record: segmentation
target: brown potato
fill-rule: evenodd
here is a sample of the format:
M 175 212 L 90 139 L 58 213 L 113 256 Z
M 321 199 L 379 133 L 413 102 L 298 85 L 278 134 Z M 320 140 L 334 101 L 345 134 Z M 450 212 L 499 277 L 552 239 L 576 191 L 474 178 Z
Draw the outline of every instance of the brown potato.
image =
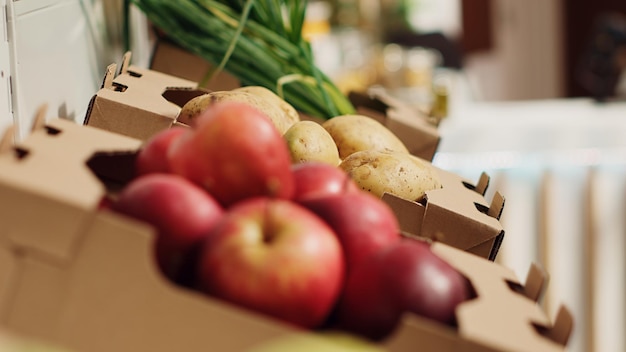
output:
M 340 168 L 347 172 L 354 181 L 363 189 L 381 198 L 384 193 L 389 193 L 405 199 L 415 201 L 421 199 L 427 191 L 442 187 L 438 174 L 432 165 L 424 160 L 408 153 L 378 150 L 366 150 L 353 153 L 341 162 Z
M 234 91 L 243 91 L 252 94 L 254 94 L 271 102 L 277 106 L 282 110 L 285 115 L 285 118 L 289 127 L 301 119 L 297 111 L 293 106 L 271 90 L 265 87 L 261 86 L 247 86 L 245 87 L 236 88 Z
M 310 161 L 317 161 L 327 163 L 336 166 L 340 163 L 339 155 L 337 147 L 333 139 L 323 127 L 317 123 L 312 121 L 303 120 L 295 123 L 290 127 L 284 135 L 284 137 L 287 142 L 293 163 L 298 163 Z
M 343 115 L 334 117 L 322 123 L 322 125 L 330 134 L 338 147 L 340 158 L 343 159 L 356 152 L 366 150 L 386 150 L 409 153 L 403 142 L 392 132 L 382 124 L 370 117 L 356 114 L 357 115 Z
M 228 101 L 233 102 L 239 102 L 247 104 L 259 110 L 269 117 L 282 135 L 290 125 L 287 121 L 282 110 L 272 103 L 265 99 L 253 94 L 242 91 L 232 91 L 216 91 L 198 96 L 187 102 L 182 108 L 178 117 L 178 121 L 189 125 L 193 125 L 193 119 L 212 104 Z

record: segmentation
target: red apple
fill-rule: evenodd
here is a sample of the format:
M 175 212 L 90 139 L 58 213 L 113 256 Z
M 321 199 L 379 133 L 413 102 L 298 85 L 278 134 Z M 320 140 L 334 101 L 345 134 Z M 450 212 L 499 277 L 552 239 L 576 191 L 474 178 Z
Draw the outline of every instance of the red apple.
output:
M 337 325 L 341 328 L 378 341 L 386 337 L 395 329 L 403 314 L 409 312 L 433 319 L 449 325 L 455 321 L 455 312 L 457 305 L 470 298 L 470 290 L 468 282 L 458 271 L 431 251 L 428 243 L 410 239 L 403 239 L 372 256 L 354 268 L 347 279 L 342 297 L 337 307 Z
M 263 313 L 304 328 L 320 327 L 327 319 L 339 296 L 344 278 L 344 261 L 339 243 L 331 228 L 314 214 L 296 203 L 286 200 L 258 197 L 244 200 L 229 208 L 224 218 L 208 238 L 200 254 L 198 284 L 203 291 L 232 303 Z
M 124 187 L 112 205 L 113 210 L 139 220 L 145 221 L 157 229 L 156 254 L 157 263 L 167 277 L 176 278 L 179 269 L 194 246 L 198 246 L 223 216 L 224 210 L 214 198 L 204 190 L 187 180 L 177 175 L 155 173 L 138 177 Z
M 352 179 L 351 179 L 346 172 L 339 168 L 326 163 L 318 162 L 305 162 L 303 163 L 297 163 L 292 165 L 292 171 L 294 176 L 295 184 L 294 201 L 300 201 L 309 198 L 341 193 L 349 193 L 361 190 Z
M 333 194 L 321 197 L 313 197 L 302 200 L 301 204 L 326 221 L 337 235 L 343 248 L 348 272 L 350 268 L 368 256 L 393 243 L 397 242 L 401 237 L 400 227 L 397 218 L 389 206 L 379 198 L 365 191 L 359 190 L 357 192 Z
M 246 104 L 233 102 L 221 102 L 210 106 L 197 117 L 193 132 L 182 136 L 173 143 L 168 154 L 168 158 L 173 171 L 189 179 L 205 188 L 226 207 L 245 198 L 257 196 L 267 196 L 287 199 L 293 197 L 294 187 L 290 155 L 286 142 L 268 117 L 260 111 Z
M 172 142 L 188 130 L 187 128 L 181 127 L 174 127 L 164 130 L 154 135 L 145 142 L 138 152 L 135 164 L 137 175 L 144 175 L 150 173 L 155 173 L 159 172 L 166 173 L 170 172 L 169 163 L 167 159 L 167 152 Z

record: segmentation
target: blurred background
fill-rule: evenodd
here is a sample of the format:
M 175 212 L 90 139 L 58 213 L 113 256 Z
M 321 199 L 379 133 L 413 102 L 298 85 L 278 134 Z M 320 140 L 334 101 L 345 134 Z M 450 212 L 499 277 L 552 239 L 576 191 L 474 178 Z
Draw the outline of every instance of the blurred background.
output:
M 507 198 L 502 220 L 506 235 L 497 261 L 513 269 L 523 281 L 531 261 L 541 264 L 552 278 L 542 303 L 552 317 L 560 304 L 566 304 L 574 313 L 575 325 L 569 351 L 626 351 L 626 259 L 626 9 L 626 2 L 619 0 L 309 0 L 305 32 L 312 45 L 317 63 L 345 92 L 379 86 L 438 119 L 442 141 L 432 163 L 475 182 L 483 171 L 492 176 L 487 198 L 497 191 Z M 99 89 L 106 65 L 122 60 L 125 32 L 130 38 L 134 65 L 149 67 L 154 41 L 150 25 L 136 8 L 125 14 L 122 0 L 0 0 L 6 26 L 0 26 L 0 129 L 14 123 L 18 128 L 18 140 L 27 134 L 38 106 L 48 104 L 48 114 L 82 122 L 91 96 Z M 130 16 L 130 27 L 124 27 L 124 15 Z

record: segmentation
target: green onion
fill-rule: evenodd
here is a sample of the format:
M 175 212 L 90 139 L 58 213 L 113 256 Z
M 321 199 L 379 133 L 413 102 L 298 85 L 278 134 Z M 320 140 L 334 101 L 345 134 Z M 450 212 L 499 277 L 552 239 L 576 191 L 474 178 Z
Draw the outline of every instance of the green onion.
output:
M 309 43 L 302 36 L 307 0 L 128 0 L 141 10 L 152 24 L 163 32 L 171 40 L 184 49 L 199 56 L 211 64 L 213 68 L 199 84 L 203 85 L 215 77 L 222 70 L 228 72 L 239 79 L 243 85 L 259 85 L 272 90 L 300 111 L 311 116 L 327 119 L 335 116 L 354 113 L 355 109 L 344 93 L 339 90 L 332 80 L 315 65 L 312 50 Z

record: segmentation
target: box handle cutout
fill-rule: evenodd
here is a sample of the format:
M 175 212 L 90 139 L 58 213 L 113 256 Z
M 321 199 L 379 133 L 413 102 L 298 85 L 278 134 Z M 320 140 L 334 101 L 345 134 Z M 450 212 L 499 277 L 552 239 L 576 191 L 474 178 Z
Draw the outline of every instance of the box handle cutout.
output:
M 46 133 L 49 135 L 55 136 L 61 133 L 62 131 L 59 129 L 49 126 L 45 126 Z
M 26 149 L 20 147 L 16 147 L 14 148 L 13 149 L 14 153 L 17 158 L 17 159 L 21 160 L 25 158 L 29 155 L 30 152 Z
M 474 204 L 477 210 L 482 213 L 488 215 L 489 209 L 487 206 L 474 202 Z
M 116 92 L 125 92 L 128 88 L 128 86 L 118 83 L 115 82 L 112 84 L 114 88 L 113 90 Z
M 117 152 L 97 152 L 90 156 L 86 163 L 86 164 L 89 169 L 99 180 L 108 185 L 108 188 L 119 188 L 119 189 L 132 180 L 136 174 L 135 166 L 136 158 L 136 151 L 121 151 Z
M 137 77 L 138 78 L 142 77 L 142 74 L 134 71 L 128 70 L 127 69 L 126 73 L 131 76 L 133 77 Z
M 508 280 L 504 280 L 508 287 L 514 292 L 523 296 L 526 296 L 525 289 L 521 284 Z

